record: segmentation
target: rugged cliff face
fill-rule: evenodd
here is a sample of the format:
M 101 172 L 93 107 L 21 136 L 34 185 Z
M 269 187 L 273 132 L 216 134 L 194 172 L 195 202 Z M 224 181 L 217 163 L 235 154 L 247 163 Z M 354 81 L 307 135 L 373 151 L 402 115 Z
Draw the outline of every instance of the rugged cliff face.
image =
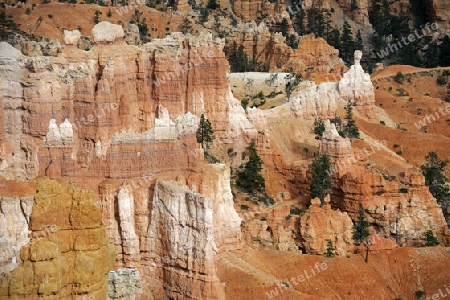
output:
M 307 211 L 301 217 L 299 228 L 301 233 L 302 243 L 306 253 L 321 255 L 325 253 L 327 249 L 327 242 L 331 241 L 333 248 L 333 254 L 340 255 L 345 255 L 353 252 L 354 247 L 353 245 L 352 232 L 353 222 L 346 212 L 331 209 L 330 200 L 329 195 L 324 199 L 324 204 L 321 208 L 321 201 L 317 198 L 311 200 L 311 205 Z
M 414 169 L 408 170 L 407 175 L 404 180 L 408 186 L 407 193 L 400 193 L 397 182 L 384 179 L 382 175 L 375 172 L 375 170 L 369 170 L 362 167 L 354 166 L 350 172 L 343 176 L 342 180 L 343 184 L 342 189 L 345 195 L 342 203 L 339 204 L 342 210 L 355 214 L 360 204 L 364 205 L 366 211 L 370 217 L 369 220 L 382 233 L 388 236 L 394 236 L 400 244 L 410 246 L 423 246 L 424 234 L 427 230 L 432 230 L 441 242 L 447 243 L 450 234 L 441 209 L 424 184 L 424 177 Z
M 48 175 L 54 178 L 71 178 L 94 187 L 103 177 L 124 178 L 142 176 L 152 172 L 156 174 L 169 169 L 187 170 L 195 165 L 196 146 L 192 134 L 197 128 L 193 115 L 204 113 L 212 122 L 217 137 L 223 137 L 229 141 L 242 134 L 243 130 L 253 130 L 249 122 L 232 122 L 245 113 L 229 91 L 226 75 L 228 64 L 222 52 L 223 41 L 215 40 L 207 34 L 197 38 L 186 38 L 179 34 L 147 44 L 142 48 L 125 45 L 122 40 L 123 31 L 107 24 L 100 23 L 101 27 L 93 33 L 98 45 L 88 52 L 80 50 L 71 45 L 66 45 L 64 56 L 21 58 L 19 53 L 4 43 L 2 55 L 7 59 L 1 70 L 7 75 L 2 77 L 3 118 L 8 127 L 4 131 L 2 163 L 4 167 L 0 173 L 8 179 L 30 180 L 36 176 Z M 181 153 L 187 153 L 190 158 L 177 161 Z M 206 69 L 210 74 L 205 81 L 202 75 Z
M 174 299 L 223 299 L 223 288 L 216 276 L 216 261 L 225 251 L 239 249 L 242 245 L 240 224 L 241 220 L 234 209 L 229 179 L 229 169 L 224 165 L 207 165 L 203 171 L 204 180 L 200 187 L 181 176 L 175 181 L 165 181 L 153 178 L 147 180 L 129 181 L 122 184 L 108 180 L 101 184 L 100 195 L 103 205 L 103 219 L 106 224 L 111 241 L 116 245 L 117 252 L 116 267 L 137 267 L 141 275 L 143 291 L 157 297 L 166 293 Z
M 20 240 L 12 238 L 10 234 L 2 235 L 7 248 L 2 250 L 2 258 L 6 258 L 1 264 L 1 297 L 5 299 L 22 298 L 35 299 L 39 298 L 52 299 L 56 296 L 60 298 L 71 299 L 80 299 L 87 296 L 105 299 L 107 294 L 106 278 L 113 265 L 115 254 L 113 245 L 109 243 L 105 227 L 101 225 L 101 209 L 94 192 L 77 188 L 69 184 L 60 185 L 55 181 L 44 178 L 37 181 L 36 193 L 20 199 L 1 198 L 2 211 L 8 215 L 7 219 L 17 219 L 14 226 L 8 225 L 9 233 L 13 230 L 20 234 Z M 13 189 L 14 182 L 7 181 L 7 189 Z M 20 204 L 24 212 L 12 209 Z M 24 222 L 20 222 L 23 213 Z
M 251 58 L 258 60 L 272 72 L 291 72 L 304 74 L 306 77 L 305 69 L 318 74 L 335 73 L 339 73 L 346 68 L 339 56 L 339 51 L 327 44 L 325 40 L 321 38 L 317 38 L 312 35 L 306 35 L 299 38 L 298 47 L 294 49 L 286 44 L 286 39 L 281 33 L 271 32 L 268 22 L 262 22 L 258 25 L 253 21 L 245 23 L 240 23 L 236 26 L 226 25 L 222 25 L 218 30 L 226 35 L 227 47 L 227 51 L 231 51 L 234 42 L 238 47 L 242 46 L 246 54 Z
M 2 149 L 1 174 L 8 179 L 28 180 L 44 175 L 63 181 L 77 182 L 81 186 L 93 188 L 99 194 L 103 212 L 95 219 L 105 225 L 117 253 L 116 268 L 137 268 L 142 277 L 142 284 L 125 269 L 111 276 L 109 297 L 114 298 L 138 292 L 140 288 L 146 293 L 152 292 L 154 297 L 169 291 L 173 298 L 223 298 L 223 288 L 215 274 L 216 258 L 221 252 L 241 247 L 240 219 L 233 207 L 229 170 L 225 165 L 208 166 L 203 159 L 203 150 L 198 148 L 195 137 L 200 113 L 204 113 L 213 125 L 216 139 L 221 143 L 229 143 L 239 138 L 249 139 L 257 133 L 246 118 L 244 110 L 230 92 L 226 75 L 228 64 L 222 51 L 224 40 L 213 40 L 210 34 L 187 38 L 180 34 L 174 34 L 163 40 L 156 40 L 141 47 L 127 46 L 123 41 L 124 32 L 120 26 L 102 22 L 92 30 L 96 44 L 89 52 L 77 49 L 79 34 L 67 32 L 62 54 L 55 57 L 25 57 L 6 43 L 1 43 L 2 101 L 3 124 L 8 124 L 1 136 Z M 3 217 L 5 224 L 16 222 L 27 223 L 27 198 L 7 198 L 2 206 L 16 212 L 13 216 Z M 17 231 L 4 233 L 17 251 L 27 240 L 8 238 L 21 232 L 20 227 Z M 48 221 L 48 215 L 31 218 L 31 224 Z M 170 205 L 177 205 L 182 198 L 185 205 L 174 212 Z M 116 283 L 121 277 L 129 283 L 129 289 Z M 157 178 L 169 180 L 177 179 L 179 183 L 161 181 L 156 183 Z M 12 254 L 5 258 L 6 263 L 12 263 Z M 196 237 L 188 242 L 181 239 Z M 200 254 L 205 262 L 198 262 Z M 106 286 L 102 286 L 102 293 L 106 293 Z M 164 265 L 164 271 L 157 267 Z
M 229 39 L 243 45 L 247 53 L 267 60 L 270 70 L 303 71 L 311 69 L 320 74 L 331 72 L 343 73 L 332 81 L 319 84 L 309 81 L 300 82 L 288 99 L 283 99 L 269 109 L 243 108 L 230 91 L 227 74 L 229 68 L 223 52 L 224 40 L 214 38 L 208 32 L 193 36 L 174 33 L 141 46 L 126 45 L 123 38 L 137 42 L 135 29 L 100 22 L 92 32 L 95 44 L 89 52 L 79 48 L 81 35 L 77 31 L 65 32 L 64 45 L 27 43 L 19 52 L 6 43 L 0 43 L 0 177 L 28 181 L 43 176 L 92 188 L 93 192 L 78 189 L 70 184 L 59 185 L 52 181 L 39 180 L 38 194 L 0 194 L 0 251 L 0 266 L 11 273 L 1 283 L 10 294 L 1 296 L 59 294 L 76 298 L 80 295 L 114 299 L 128 298 L 221 299 L 233 294 L 224 284 L 217 266 L 231 261 L 232 269 L 250 273 L 271 283 L 280 281 L 233 256 L 239 249 L 253 247 L 265 255 L 273 250 L 294 252 L 285 255 L 295 257 L 301 251 L 321 256 L 326 249 L 326 240 L 331 239 L 339 256 L 352 252 L 351 220 L 362 203 L 374 231 L 390 237 L 390 250 L 394 239 L 406 246 L 423 245 L 422 233 L 431 229 L 443 244 L 448 245 L 450 236 L 440 209 L 425 187 L 423 177 L 415 171 L 407 171 L 401 184 L 409 187 L 406 193 L 400 192 L 398 184 L 387 179 L 377 169 L 361 163 L 350 140 L 342 138 L 328 120 L 322 141 L 316 141 L 312 130 L 315 117 L 328 119 L 340 114 L 347 99 L 356 105 L 359 119 L 373 126 L 375 94 L 370 78 L 357 63 L 346 73 L 336 50 L 311 35 L 302 37 L 298 49 L 289 48 L 280 34 L 272 34 L 263 22 L 258 26 L 254 23 L 225 28 Z M 264 211 L 236 212 L 231 186 L 230 169 L 245 161 L 244 148 L 253 140 L 264 163 L 263 174 L 267 182 L 266 193 L 280 202 Z M 316 152 L 326 153 L 332 158 L 335 186 L 333 208 L 327 203 L 321 208 L 317 199 L 309 199 L 307 170 Z M 201 113 L 212 122 L 216 140 L 210 151 L 219 154 L 227 164 L 208 165 L 195 136 Z M 48 236 L 31 244 L 25 236 L 27 227 L 37 232 L 47 232 Z M 359 23 L 365 24 L 366 2 L 357 0 L 352 13 L 360 15 Z M 310 205 L 301 217 L 291 215 L 291 205 Z M 241 3 L 241 14 L 251 16 L 249 6 Z M 60 279 L 66 265 L 74 269 L 66 278 Z M 360 143 L 370 143 L 372 138 L 366 134 Z M 94 270 L 96 260 L 104 258 L 103 264 Z M 57 225 L 61 232 L 47 222 L 58 219 Z M 320 296 L 337 295 L 328 290 Z M 339 5 L 347 8 L 348 2 L 340 1 Z M 23 285 L 18 278 L 27 275 Z M 284 91 L 286 80 L 279 83 Z M 54 207 L 48 203 L 56 198 Z M 106 285 L 106 272 L 110 271 Z

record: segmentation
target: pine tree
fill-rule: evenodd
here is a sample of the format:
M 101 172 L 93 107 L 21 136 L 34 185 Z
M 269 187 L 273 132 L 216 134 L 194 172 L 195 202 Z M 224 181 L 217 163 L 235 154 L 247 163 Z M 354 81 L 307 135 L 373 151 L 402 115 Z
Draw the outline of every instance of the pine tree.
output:
M 280 26 L 280 31 L 282 34 L 282 35 L 286 37 L 288 32 L 289 26 L 288 22 L 286 18 L 283 18 Z
M 364 46 L 363 43 L 363 42 L 360 30 L 358 29 L 357 35 L 356 35 L 354 43 L 355 45 L 355 50 L 360 50 L 362 51 Z
M 425 51 L 423 59 L 424 60 L 423 65 L 428 68 L 433 68 L 437 67 L 439 63 L 439 59 L 438 46 L 436 42 L 432 41 L 432 37 L 425 37 L 425 42 L 428 46 Z
M 191 22 L 185 17 L 183 20 L 183 22 L 181 27 L 181 31 L 183 34 L 187 34 L 192 29 Z
M 344 129 L 345 136 L 351 139 L 352 138 L 359 138 L 360 134 L 355 122 L 353 118 L 353 114 L 352 109 L 353 111 L 353 106 L 349 101 L 345 107 L 347 123 Z
M 96 25 L 97 24 L 100 22 L 99 18 L 102 13 L 101 11 L 95 10 L 94 15 L 95 15 L 93 21 Z
M 358 211 L 358 217 L 356 222 L 352 229 L 353 229 L 353 235 L 352 237 L 355 242 L 355 245 L 358 246 L 366 240 L 370 233 L 368 229 L 369 225 L 370 225 L 366 218 L 365 219 L 364 209 L 363 205 L 361 205 Z
M 429 230 L 425 232 L 424 237 L 426 244 L 424 245 L 429 246 L 434 246 L 439 245 L 439 241 L 438 240 L 434 235 L 433 231 L 431 230 Z
M 445 36 L 442 40 L 439 51 L 439 65 L 442 67 L 446 66 L 450 66 L 450 54 L 449 56 L 450 50 L 450 37 L 447 35 L 445 35 Z
M 351 64 L 354 54 L 355 49 L 354 42 L 350 25 L 347 21 L 344 21 L 343 30 L 341 37 L 341 54 L 342 58 L 347 64 Z
M 336 28 L 334 28 L 330 33 L 327 40 L 328 44 L 329 44 L 335 48 L 339 50 L 340 50 L 341 46 L 340 39 L 340 33 L 338 29 Z
M 315 157 L 314 161 L 313 161 L 311 169 L 310 192 L 311 200 L 317 197 L 321 200 L 321 204 L 323 204 L 324 199 L 327 194 L 330 193 L 332 187 L 331 174 L 330 169 L 331 169 L 329 157 L 325 154 L 318 153 Z
M 323 121 L 319 118 L 316 118 L 314 122 L 314 134 L 316 135 L 315 138 L 316 139 L 318 140 L 321 139 L 322 135 L 325 130 L 325 126 Z
M 327 257 L 331 257 L 335 255 L 334 252 L 334 247 L 332 242 L 331 239 L 328 239 L 327 242 L 327 248 L 325 253 L 324 253 Z
M 265 188 L 265 181 L 260 173 L 262 169 L 262 162 L 256 151 L 253 141 L 247 148 L 249 152 L 249 161 L 245 165 L 243 170 L 238 173 L 237 185 L 241 187 L 249 192 L 260 191 L 258 192 L 263 192 Z
M 208 119 L 204 118 L 204 114 L 202 114 L 200 120 L 199 128 L 198 128 L 196 136 L 197 138 L 197 142 L 201 144 L 206 153 L 210 146 L 213 141 L 214 136 L 213 135 L 213 130 L 211 124 Z
M 216 10 L 214 9 L 219 8 L 219 6 L 216 1 L 217 0 L 209 0 L 207 6 L 208 9 Z

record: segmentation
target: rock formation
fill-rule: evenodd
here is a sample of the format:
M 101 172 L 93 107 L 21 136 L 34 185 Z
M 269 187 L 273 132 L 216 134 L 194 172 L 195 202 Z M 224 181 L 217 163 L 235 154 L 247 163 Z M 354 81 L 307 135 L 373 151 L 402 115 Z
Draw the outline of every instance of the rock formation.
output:
M 15 254 L 12 260 L 6 262 L 10 264 L 16 263 L 16 267 L 13 271 L 0 275 L 2 286 L 1 296 L 12 299 L 19 297 L 51 299 L 55 297 L 67 299 L 77 295 L 83 295 L 105 300 L 107 293 L 106 277 L 113 264 L 115 255 L 113 246 L 109 243 L 105 228 L 101 224 L 101 208 L 97 202 L 95 194 L 91 191 L 79 189 L 69 184 L 61 185 L 54 181 L 44 178 L 38 180 L 36 194 L 20 199 L 11 199 L 1 198 L 2 210 L 8 213 L 8 217 L 5 221 L 15 220 L 15 226 L 10 226 L 5 236 L 14 252 L 19 248 L 20 254 Z M 20 235 L 20 239 L 13 241 L 8 234 L 15 230 Z M 23 237 L 23 230 L 30 230 L 31 241 L 27 236 Z M 17 211 L 18 204 L 22 206 L 21 211 Z M 31 213 L 30 218 L 26 215 Z
M 125 34 L 123 29 L 121 25 L 112 24 L 107 21 L 103 21 L 97 24 L 96 24 L 92 30 L 92 33 L 94 37 L 94 41 L 97 43 L 104 43 L 109 42 L 111 43 L 124 37 Z
M 110 271 L 108 279 L 108 294 L 106 299 L 125 299 L 129 300 L 136 299 L 136 295 L 141 294 L 142 292 L 141 280 L 140 275 L 138 269 L 134 268 L 126 268 L 124 269 L 120 269 L 116 271 Z
M 314 84 L 313 82 L 308 81 L 300 84 L 300 92 L 292 96 L 289 102 L 290 103 L 290 107 L 294 115 L 299 118 L 309 119 L 313 119 L 318 116 L 325 118 L 332 118 L 336 115 L 336 111 L 338 106 L 337 100 L 339 96 L 336 87 L 336 83 L 323 83 L 319 85 Z
M 28 234 L 29 233 L 28 226 L 34 200 L 32 196 L 14 197 L 10 197 L 0 196 L 0 273 L 6 272 L 10 272 L 18 266 L 20 259 L 20 249 L 30 241 Z M 6 184 L 2 188 L 6 188 Z
M 442 26 L 445 30 L 449 30 L 448 22 L 450 19 L 450 15 L 449 4 L 447 1 L 443 0 L 432 0 L 432 5 L 431 12 L 432 10 L 433 20 L 439 21 L 439 25 L 443 25 Z
M 290 19 L 286 11 L 286 5 L 278 1 L 272 2 L 261 1 L 241 0 L 232 1 L 232 5 L 233 11 L 237 16 L 245 22 L 261 18 L 262 14 L 265 14 L 267 19 L 276 19 L 280 24 L 284 16 Z
M 130 24 L 126 27 L 125 32 L 125 42 L 129 45 L 137 45 L 139 44 L 141 40 L 140 41 L 139 27 L 135 24 Z
M 44 139 L 44 143 L 45 143 L 47 147 L 71 147 L 73 144 L 73 130 L 72 125 L 67 117 L 64 122 L 58 127 L 55 119 L 50 119 L 48 130 L 46 135 Z
M 203 113 L 211 121 L 216 139 L 228 144 L 239 138 L 250 139 L 256 137 L 257 132 L 247 119 L 243 108 L 231 93 L 226 75 L 229 67 L 222 50 L 225 41 L 212 38 L 212 34 L 201 34 L 196 37 L 175 33 L 161 40 L 156 39 L 141 47 L 129 46 L 123 43 L 123 32 L 107 22 L 93 28 L 96 44 L 89 52 L 71 46 L 77 42 L 77 33 L 66 33 L 66 47 L 62 48 L 63 55 L 55 57 L 26 57 L 6 43 L 0 43 L 1 101 L 0 143 L 0 175 L 8 179 L 30 180 L 38 176 L 45 176 L 94 189 L 98 192 L 103 213 L 100 219 L 105 226 L 117 253 L 114 269 L 137 268 L 141 275 L 143 293 L 161 294 L 165 284 L 184 288 L 172 293 L 184 297 L 209 295 L 220 298 L 224 291 L 215 274 L 215 257 L 227 250 L 242 247 L 240 219 L 233 207 L 229 169 L 223 165 L 207 166 L 195 138 L 199 117 Z M 175 224 L 194 226 L 191 233 L 197 232 L 200 239 L 190 240 L 193 249 L 184 249 L 185 244 L 161 244 L 150 246 L 147 242 L 153 235 L 150 227 L 170 236 L 184 238 L 180 225 L 173 230 L 162 225 L 169 220 L 168 210 L 162 204 L 174 200 L 165 196 L 165 183 L 154 185 L 158 177 L 165 180 L 179 179 L 182 184 L 176 197 L 186 201 L 183 213 L 188 209 L 197 217 L 205 221 L 193 224 L 191 219 L 170 219 Z M 176 259 L 161 273 L 155 265 L 170 258 Z M 20 240 L 14 241 L 5 235 L 0 242 L 0 247 L 14 242 L 20 248 Z M 21 216 L 4 222 L 23 222 Z M 7 253 L 5 261 L 12 262 L 13 253 Z M 177 268 L 181 263 L 188 269 L 180 273 Z M 205 264 L 196 261 L 199 254 L 203 255 Z M 192 276 L 193 269 L 202 273 L 201 277 Z M 54 216 L 41 217 L 40 221 L 51 220 Z M 212 246 L 205 253 L 204 245 Z M 14 207 L 19 210 L 19 199 Z M 195 206 L 189 199 L 195 199 Z
M 166 182 L 158 181 L 155 186 L 155 192 L 152 204 L 152 210 L 151 221 L 148 234 L 148 249 L 151 260 L 157 265 L 152 271 L 161 282 L 164 278 L 170 278 L 169 284 L 170 288 L 168 297 L 173 298 L 180 294 L 188 298 L 199 299 L 220 299 L 224 298 L 223 286 L 219 281 L 216 274 L 214 261 L 218 250 L 215 241 L 213 220 L 214 216 L 212 199 L 192 192 L 181 184 L 174 182 Z M 167 264 L 160 264 L 164 257 L 168 258 Z
M 343 202 L 338 204 L 341 210 L 347 211 L 351 215 L 355 215 L 361 204 L 364 206 L 369 222 L 373 224 L 375 230 L 385 235 L 394 237 L 401 245 L 414 246 L 423 245 L 423 235 L 425 231 L 432 230 L 441 241 L 448 238 L 450 234 L 443 215 L 442 210 L 430 193 L 428 187 L 424 185 L 424 176 L 414 169 L 409 170 L 405 179 L 409 186 L 407 193 L 400 193 L 398 183 L 394 181 L 389 181 L 372 169 L 367 169 L 362 166 L 353 166 L 351 170 L 342 177 L 342 190 L 344 194 Z
M 337 160 L 341 160 L 349 158 L 354 153 L 351 147 L 351 143 L 349 139 L 341 137 L 337 131 L 334 123 L 332 123 L 328 120 L 324 121 L 325 127 L 325 131 L 323 132 L 319 148 L 319 152 L 327 155 L 331 158 Z
M 345 73 L 339 84 L 339 92 L 341 97 L 344 101 L 348 101 L 355 105 L 356 109 L 362 114 L 371 119 L 375 118 L 375 97 L 374 88 L 369 74 L 365 73 L 360 63 L 362 52 L 356 49 L 354 56 L 355 60 L 349 71 Z
M 298 49 L 293 49 L 286 44 L 286 38 L 280 33 L 271 33 L 266 23 L 262 22 L 258 25 L 253 21 L 246 23 L 240 23 L 235 27 L 228 25 L 220 25 L 220 31 L 227 34 L 227 50 L 230 51 L 234 42 L 236 43 L 237 47 L 242 46 L 245 53 L 251 58 L 255 58 L 267 67 L 270 72 L 291 72 L 304 74 L 306 69 L 312 68 L 316 74 L 333 73 L 337 73 L 346 68 L 339 56 L 339 51 L 327 44 L 325 40 L 321 38 L 317 38 L 313 35 L 306 35 L 299 38 Z
M 267 215 L 258 220 L 251 220 L 246 226 L 246 235 L 247 245 L 248 245 L 256 249 L 276 250 L 289 251 L 295 252 L 299 251 L 299 247 L 296 242 L 296 233 L 293 229 L 298 221 L 298 217 L 294 216 L 290 217 L 287 221 L 286 217 L 290 214 L 290 207 L 284 204 L 283 206 L 272 208 Z
M 303 246 L 306 252 L 310 254 L 322 255 L 326 252 L 327 246 L 327 240 L 331 240 L 334 247 L 334 253 L 337 255 L 345 255 L 353 252 L 354 246 L 353 247 L 352 230 L 353 222 L 346 212 L 342 212 L 338 210 L 332 210 L 330 204 L 330 198 L 328 194 L 324 201 L 325 204 L 321 207 L 321 201 L 317 198 L 311 200 L 311 205 L 305 213 L 301 216 L 299 228 Z
M 319 153 L 325 154 L 329 156 L 331 164 L 332 164 L 331 175 L 336 178 L 340 178 L 350 170 L 354 164 L 358 163 L 358 159 L 353 150 L 351 146 L 351 142 L 348 138 L 344 138 L 340 136 L 336 129 L 335 125 L 328 120 L 325 120 L 325 130 L 322 136 L 319 146 Z
M 9 87 L 3 90 L 3 116 L 6 136 L 4 140 L 9 140 L 12 155 L 4 153 L 2 157 L 2 165 L 6 166 L 0 173 L 8 179 L 30 179 L 39 174 L 57 178 L 62 176 L 83 179 L 85 173 L 101 179 L 107 171 L 122 177 L 124 173 L 116 168 L 130 169 L 125 160 L 111 157 L 121 153 L 124 146 L 122 137 L 129 141 L 132 136 L 148 133 L 138 148 L 150 143 L 155 147 L 159 147 L 148 139 L 153 133 L 158 136 L 150 139 L 156 141 L 169 130 L 173 139 L 177 138 L 176 132 L 180 131 L 181 139 L 190 139 L 188 152 L 195 153 L 195 118 L 203 113 L 211 120 L 216 138 L 224 138 L 228 143 L 242 134 L 251 136 L 257 133 L 246 118 L 244 110 L 230 92 L 226 76 L 228 64 L 222 51 L 223 40 L 213 40 L 210 34 L 187 38 L 179 34 L 174 34 L 162 40 L 155 40 L 141 48 L 123 45 L 104 45 L 90 52 L 70 50 L 65 57 L 51 58 L 41 67 L 25 68 L 24 59 L 17 51 L 4 48 L 4 56 L 10 59 L 7 64 L 2 65 L 2 85 Z M 64 147 L 71 145 L 69 122 L 72 126 L 73 136 L 73 148 L 52 147 L 45 151 L 38 150 L 48 131 L 48 140 L 59 145 L 56 129 L 52 123 L 50 132 L 48 128 L 51 119 L 62 126 L 59 130 L 67 131 L 68 143 L 63 142 Z M 101 37 L 102 28 L 108 32 L 110 26 L 106 23 L 97 28 L 95 36 L 100 41 L 113 41 L 107 37 Z M 149 173 L 148 167 L 133 167 L 133 176 L 136 171 L 141 174 Z M 150 164 L 146 151 L 136 151 L 142 154 L 136 158 Z M 160 122 L 168 115 L 173 122 L 168 128 Z M 211 70 L 211 76 L 204 80 L 203 75 L 205 69 Z M 154 161 L 158 161 L 157 152 L 153 151 L 151 156 Z M 166 115 L 160 117 L 162 106 L 168 111 Z M 18 158 L 21 164 L 14 165 L 12 160 Z M 136 150 L 135 146 L 127 142 L 129 149 Z M 23 88 L 20 83 L 26 79 L 28 83 Z M 95 187 L 95 182 L 91 181 L 91 187 Z M 175 147 L 181 152 L 186 153 L 179 147 Z
M 64 30 L 64 43 L 67 45 L 73 45 L 77 46 L 80 39 L 81 35 L 79 30 L 74 30 L 70 31 L 68 30 Z
M 128 181 L 124 184 L 116 180 L 107 180 L 100 185 L 100 197 L 103 204 L 103 221 L 107 227 L 111 242 L 116 245 L 117 253 L 116 268 L 138 267 L 141 275 L 143 292 L 151 292 L 155 296 L 161 294 L 163 288 L 171 291 L 169 297 L 179 294 L 194 298 L 220 298 L 223 293 L 223 288 L 215 275 L 216 261 L 225 251 L 242 248 L 242 244 L 240 224 L 241 220 L 233 206 L 233 197 L 231 193 L 229 169 L 224 165 L 205 165 L 202 183 L 198 185 L 193 180 L 178 176 L 176 181 L 164 181 L 152 176 Z M 164 287 L 161 282 L 167 283 Z M 203 157 L 198 157 L 200 162 Z

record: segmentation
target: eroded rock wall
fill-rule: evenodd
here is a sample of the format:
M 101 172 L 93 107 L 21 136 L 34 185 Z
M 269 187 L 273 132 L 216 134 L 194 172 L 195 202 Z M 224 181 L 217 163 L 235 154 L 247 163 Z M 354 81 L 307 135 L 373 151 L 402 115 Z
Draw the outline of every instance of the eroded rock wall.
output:
M 441 208 L 431 194 L 425 184 L 423 175 L 413 169 L 408 170 L 406 180 L 409 187 L 406 193 L 399 192 L 399 184 L 395 181 L 389 181 L 373 169 L 368 169 L 360 165 L 354 165 L 351 170 L 342 177 L 342 190 L 344 194 L 343 202 L 338 204 L 343 211 L 347 211 L 354 217 L 361 204 L 364 206 L 369 222 L 374 225 L 374 229 L 386 236 L 394 237 L 400 244 L 408 246 L 419 246 L 424 244 L 424 233 L 431 229 L 441 242 L 447 240 L 450 233 L 446 224 Z
M 231 51 L 234 43 L 236 43 L 237 47 L 242 46 L 245 53 L 250 57 L 259 61 L 271 72 L 292 72 L 306 75 L 305 70 L 308 69 L 317 74 L 334 73 L 339 73 L 346 68 L 339 56 L 339 51 L 327 44 L 325 40 L 321 38 L 317 38 L 313 35 L 306 35 L 298 37 L 299 41 L 297 49 L 292 48 L 286 44 L 286 38 L 280 33 L 270 31 L 266 23 L 262 22 L 258 25 L 253 21 L 246 23 L 239 23 L 236 27 L 228 25 L 221 25 L 220 31 L 226 33 L 227 51 Z
M 243 247 L 241 232 L 241 220 L 233 206 L 233 197 L 231 193 L 229 169 L 224 164 L 204 165 L 201 185 L 180 174 L 175 180 L 164 180 L 153 177 L 142 178 L 138 180 L 127 180 L 123 183 L 119 180 L 105 180 L 100 187 L 100 196 L 103 207 L 103 219 L 107 227 L 111 242 L 115 244 L 117 251 L 115 268 L 127 268 L 136 267 L 141 275 L 143 292 L 158 297 L 165 294 L 176 299 L 223 299 L 223 287 L 216 275 L 216 260 L 228 250 L 235 250 Z M 174 178 L 172 175 L 165 178 Z
M 212 123 L 216 138 L 224 138 L 228 143 L 247 131 L 254 131 L 238 101 L 231 94 L 226 76 L 228 64 L 222 51 L 224 40 L 214 40 L 210 34 L 202 34 L 198 37 L 187 37 L 176 33 L 162 40 L 156 40 L 141 47 L 127 46 L 122 40 L 123 32 L 112 31 L 111 37 L 103 26 L 95 33 L 97 44 L 90 52 L 83 51 L 71 45 L 65 45 L 63 49 L 64 56 L 52 57 L 24 57 L 8 44 L 2 43 L 2 55 L 6 62 L 1 66 L 2 100 L 1 114 L 5 128 L 2 132 L 1 163 L 0 174 L 8 179 L 29 180 L 38 175 L 54 178 L 69 178 L 85 186 L 94 187 L 103 177 L 120 178 L 130 178 L 174 169 L 187 170 L 195 165 L 196 146 L 194 134 L 197 127 L 196 117 L 203 113 Z
M 332 242 L 333 248 L 333 253 L 336 255 L 345 255 L 353 252 L 354 247 L 353 245 L 352 232 L 353 222 L 346 212 L 342 212 L 339 210 L 332 210 L 329 201 L 329 195 L 325 199 L 325 204 L 321 207 L 321 201 L 317 198 L 311 200 L 311 205 L 305 213 L 301 217 L 299 228 L 302 241 L 302 245 L 307 253 L 319 255 L 323 255 L 327 249 L 327 244 L 329 240 Z
M 70 184 L 61 184 L 46 178 L 38 179 L 36 194 L 31 196 L 33 203 L 29 205 L 28 211 L 32 211 L 29 221 L 25 227 L 30 233 L 31 240 L 23 245 L 18 240 L 12 247 L 22 246 L 19 253 L 14 257 L 18 266 L 13 270 L 1 275 L 1 299 L 8 299 L 24 298 L 29 299 L 51 299 L 55 297 L 67 299 L 82 299 L 82 297 L 93 297 L 97 299 L 105 299 L 107 292 L 107 275 L 113 265 L 115 254 L 113 245 L 109 243 L 105 228 L 101 223 L 101 209 L 94 192 L 77 188 Z

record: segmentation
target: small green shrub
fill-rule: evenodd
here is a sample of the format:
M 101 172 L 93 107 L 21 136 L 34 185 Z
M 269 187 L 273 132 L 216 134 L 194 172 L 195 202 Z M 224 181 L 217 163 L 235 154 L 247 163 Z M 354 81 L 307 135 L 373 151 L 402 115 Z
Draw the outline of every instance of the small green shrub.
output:
M 425 232 L 424 237 L 426 244 L 424 245 L 429 246 L 434 246 L 439 245 L 439 241 L 438 240 L 434 235 L 433 231 L 431 230 L 429 230 Z
M 244 204 L 240 206 L 241 210 L 249 210 L 249 206 L 248 206 Z
M 292 205 L 290 209 L 290 214 L 293 215 L 299 215 L 304 212 L 303 211 L 303 210 L 293 205 Z
M 397 191 L 400 193 L 405 193 L 403 194 L 408 193 L 408 189 L 406 188 L 401 188 Z
M 266 195 L 261 197 L 260 198 L 259 196 L 258 201 L 262 203 L 266 206 L 274 205 L 275 204 L 275 200 L 272 198 Z
M 241 100 L 241 105 L 244 109 L 244 111 L 247 107 L 249 103 L 249 100 L 245 98 Z
M 385 125 L 386 125 L 385 122 L 386 121 L 380 121 L 380 124 Z
M 442 86 L 446 84 L 447 82 L 447 78 L 442 76 L 439 76 L 437 79 L 437 84 L 440 86 Z
M 425 292 L 421 290 L 417 290 L 415 293 L 416 298 L 419 300 L 421 300 L 425 294 Z
M 394 77 L 395 78 L 393 78 L 395 82 L 399 84 L 403 84 L 403 83 L 405 79 L 405 77 L 402 72 L 398 72 Z

